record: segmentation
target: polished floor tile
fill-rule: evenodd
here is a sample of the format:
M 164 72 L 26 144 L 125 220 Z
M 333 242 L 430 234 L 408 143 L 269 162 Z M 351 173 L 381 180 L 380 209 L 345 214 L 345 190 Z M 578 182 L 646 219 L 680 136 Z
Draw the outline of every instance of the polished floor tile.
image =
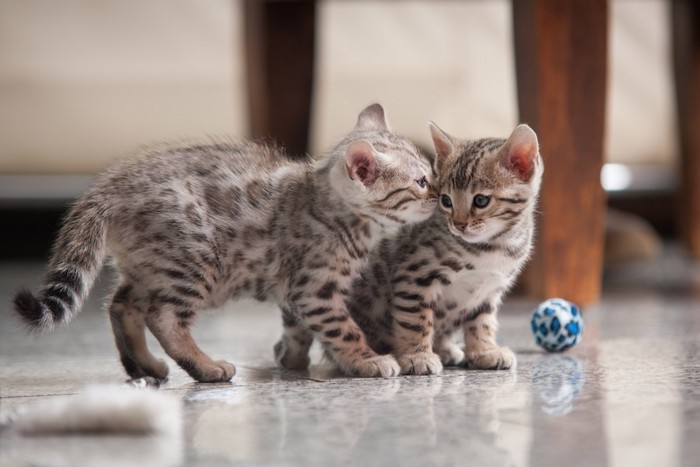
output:
M 280 318 L 272 306 L 241 302 L 199 318 L 195 336 L 209 355 L 235 362 L 239 371 L 230 384 L 196 384 L 170 362 L 172 377 L 162 390 L 183 400 L 185 429 L 181 439 L 106 436 L 22 437 L 7 430 L 0 433 L 0 465 L 248 465 L 271 466 L 305 465 L 418 466 L 700 466 L 700 269 L 672 249 L 654 264 L 608 272 L 604 300 L 596 307 L 584 310 L 586 329 L 583 343 L 563 354 L 548 354 L 534 346 L 529 329 L 529 316 L 536 303 L 518 298 L 509 299 L 501 314 L 500 341 L 517 351 L 518 370 L 497 372 L 448 369 L 440 376 L 381 379 L 346 378 L 322 361 L 320 350 L 314 347 L 313 365 L 308 372 L 287 372 L 275 368 L 271 349 L 281 330 Z M 4 305 L 0 317 L 0 417 L 50 397 L 76 393 L 89 384 L 122 382 L 125 378 L 117 359 L 107 319 L 100 305 L 109 287 L 109 279 L 102 278 L 84 312 L 68 326 L 47 335 L 29 338 Z M 42 272 L 39 264 L 1 264 L 0 269 L 0 296 L 6 301 L 17 286 L 35 284 Z

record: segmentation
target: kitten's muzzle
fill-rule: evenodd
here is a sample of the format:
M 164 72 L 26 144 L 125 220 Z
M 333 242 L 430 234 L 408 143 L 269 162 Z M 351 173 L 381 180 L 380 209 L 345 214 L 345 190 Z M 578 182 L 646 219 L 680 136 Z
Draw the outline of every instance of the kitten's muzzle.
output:
M 466 224 L 459 224 L 449 223 L 448 226 L 451 233 L 456 236 L 467 242 L 473 242 L 479 239 L 479 234 L 469 231 L 468 223 Z
M 450 226 L 454 228 L 457 232 L 461 233 L 468 232 L 470 228 L 471 220 L 470 218 L 462 219 L 458 219 L 452 218 L 450 224 Z
M 451 225 L 456 230 L 460 233 L 466 232 L 468 229 L 469 225 L 469 221 L 468 219 L 463 221 L 452 220 Z

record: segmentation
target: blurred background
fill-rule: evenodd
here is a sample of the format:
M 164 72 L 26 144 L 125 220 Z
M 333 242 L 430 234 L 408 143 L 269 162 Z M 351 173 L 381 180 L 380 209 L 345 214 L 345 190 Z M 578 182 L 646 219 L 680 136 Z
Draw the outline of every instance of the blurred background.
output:
M 159 0 L 137 1 L 109 0 L 0 0 L 0 213 L 4 227 L 0 231 L 0 258 L 43 257 L 67 204 L 85 188 L 95 174 L 114 161 L 149 143 L 224 134 L 245 138 L 251 135 L 246 86 L 243 3 L 232 0 Z M 471 1 L 324 1 L 318 2 L 314 78 L 309 150 L 321 153 L 354 124 L 358 112 L 367 104 L 379 100 L 386 108 L 393 127 L 398 132 L 430 148 L 426 119 L 433 120 L 450 133 L 462 137 L 507 136 L 518 122 L 511 4 L 509 0 Z M 639 215 L 663 235 L 674 235 L 676 227 L 667 204 L 673 201 L 676 185 L 675 171 L 678 148 L 672 80 L 669 2 L 662 0 L 615 0 L 610 3 L 608 90 L 605 149 L 606 164 L 601 178 L 611 205 Z

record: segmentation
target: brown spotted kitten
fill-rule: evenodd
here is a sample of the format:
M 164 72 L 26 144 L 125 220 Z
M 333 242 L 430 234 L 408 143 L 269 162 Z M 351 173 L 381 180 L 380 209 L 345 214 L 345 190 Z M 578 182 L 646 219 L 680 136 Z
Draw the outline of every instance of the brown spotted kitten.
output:
M 167 365 L 149 352 L 144 334 L 147 327 L 169 355 L 198 382 L 230 381 L 235 372 L 234 364 L 213 360 L 196 345 L 189 331 L 196 314 L 205 309 L 222 305 L 227 299 L 249 297 L 277 302 L 282 310 L 284 334 L 275 348 L 276 361 L 285 368 L 305 368 L 309 363 L 306 353 L 313 338 L 318 339 L 342 370 L 353 375 L 386 377 L 398 374 L 399 368 L 393 356 L 374 353 L 344 304 L 351 284 L 367 260 L 369 251 L 382 236 L 392 233 L 405 224 L 427 219 L 435 210 L 436 196 L 430 187 L 432 168 L 411 142 L 390 132 L 381 106 L 375 103 L 360 114 L 356 126 L 327 156 L 317 161 L 289 159 L 281 149 L 252 143 L 235 144 L 227 142 L 166 149 L 124 163 L 107 172 L 73 207 L 57 239 L 45 282 L 36 295 L 24 290 L 14 298 L 15 309 L 33 328 L 51 328 L 74 317 L 79 310 L 107 254 L 112 257 L 120 281 L 108 310 L 117 346 L 126 372 L 133 378 L 149 376 L 164 380 L 168 373 Z
M 462 140 L 449 136 L 431 123 L 431 131 L 437 154 L 436 163 L 441 208 L 428 221 L 403 228 L 397 236 L 380 242 L 365 273 L 354 289 L 349 306 L 355 319 L 363 329 L 372 347 L 380 353 L 391 353 L 397 358 L 403 374 L 437 374 L 446 365 L 462 364 L 474 369 L 508 369 L 517 363 L 512 351 L 496 344 L 497 319 L 496 314 L 504 294 L 511 286 L 530 254 L 534 225 L 534 215 L 543 169 L 535 133 L 526 125 L 519 125 L 508 139 Z M 465 352 L 451 340 L 458 328 L 462 330 L 466 346 Z

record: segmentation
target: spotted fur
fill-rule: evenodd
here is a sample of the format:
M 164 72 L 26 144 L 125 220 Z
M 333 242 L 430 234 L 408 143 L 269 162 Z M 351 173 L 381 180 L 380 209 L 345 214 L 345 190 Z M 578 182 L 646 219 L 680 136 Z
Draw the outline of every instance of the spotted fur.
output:
M 189 329 L 199 311 L 222 305 L 227 299 L 249 297 L 277 302 L 281 306 L 284 334 L 274 349 L 277 362 L 285 368 L 303 368 L 309 364 L 306 352 L 313 339 L 318 339 L 344 372 L 364 376 L 393 376 L 399 369 L 392 356 L 378 355 L 367 344 L 363 333 L 348 313 L 345 303 L 351 286 L 376 242 L 407 224 L 427 219 L 436 208 L 431 164 L 409 141 L 390 132 L 381 106 L 374 104 L 360 113 L 356 127 L 325 157 L 315 160 L 292 160 L 279 148 L 251 143 L 216 142 L 160 149 L 110 169 L 72 209 L 57 239 L 44 286 L 35 295 L 25 290 L 15 297 L 15 308 L 31 327 L 48 328 L 71 319 L 79 310 L 106 256 L 112 257 L 120 279 L 108 311 L 123 366 L 132 378 L 147 376 L 163 379 L 168 375 L 167 365 L 149 352 L 144 332 L 149 329 L 170 356 L 197 381 L 224 381 L 232 378 L 236 368 L 226 361 L 214 361 L 196 346 Z
M 404 227 L 396 236 L 381 241 L 361 279 L 353 290 L 349 307 L 354 318 L 365 332 L 371 346 L 379 352 L 394 354 L 405 374 L 438 374 L 444 365 L 460 364 L 479 369 L 506 369 L 516 364 L 514 353 L 496 343 L 497 313 L 504 295 L 511 287 L 530 254 L 534 228 L 534 215 L 543 169 L 535 133 L 525 125 L 517 127 L 509 139 L 462 140 L 449 136 L 432 124 L 431 129 L 437 155 L 436 163 L 441 208 L 428 221 Z M 462 350 L 451 340 L 458 329 L 463 333 L 466 349 Z M 485 200 L 477 196 L 488 197 L 488 203 L 481 207 Z

